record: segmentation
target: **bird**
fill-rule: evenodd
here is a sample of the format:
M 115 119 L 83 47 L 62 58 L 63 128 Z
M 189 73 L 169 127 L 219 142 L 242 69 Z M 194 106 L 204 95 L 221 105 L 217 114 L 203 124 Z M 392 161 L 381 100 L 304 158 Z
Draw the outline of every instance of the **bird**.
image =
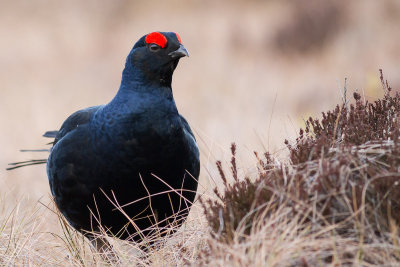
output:
M 102 231 L 117 238 L 139 242 L 153 235 L 165 236 L 172 225 L 174 230 L 184 222 L 195 199 L 200 171 L 200 155 L 194 134 L 187 121 L 178 111 L 173 95 L 171 83 L 173 74 L 181 58 L 189 55 L 178 34 L 174 32 L 152 32 L 141 37 L 135 44 L 127 56 L 119 89 L 113 99 L 107 104 L 85 108 L 74 113 L 66 119 L 59 130 L 46 132 L 43 136 L 55 138 L 47 161 L 47 173 L 51 194 L 58 209 L 71 226 L 91 240 L 95 240 L 95 234 Z M 22 165 L 39 164 L 44 162 L 38 160 L 31 162 L 22 162 Z

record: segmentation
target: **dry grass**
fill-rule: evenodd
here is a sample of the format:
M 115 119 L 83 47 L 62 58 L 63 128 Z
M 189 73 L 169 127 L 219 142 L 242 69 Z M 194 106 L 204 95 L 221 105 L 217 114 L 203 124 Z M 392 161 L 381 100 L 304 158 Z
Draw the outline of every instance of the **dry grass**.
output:
M 361 266 L 399 266 L 399 247 L 389 243 L 375 240 L 367 244 L 361 244 L 358 238 L 345 237 L 335 234 L 335 225 L 322 228 L 317 231 L 311 231 L 315 226 L 310 223 L 304 225 L 302 215 L 293 216 L 284 206 L 268 216 L 268 220 L 256 227 L 252 233 L 245 240 L 240 241 L 240 228 L 232 244 L 220 243 L 214 239 L 210 239 L 208 243 L 208 250 L 202 254 L 195 265 L 218 266 Z
M 140 243 L 135 243 L 124 241 L 101 234 L 97 237 L 106 239 L 112 247 L 111 251 L 101 253 L 95 250 L 88 240 L 69 226 L 65 220 L 56 210 L 53 205 L 46 207 L 42 204 L 30 208 L 29 203 L 21 200 L 11 211 L 3 213 L 0 222 L 0 265 L 29 266 L 102 266 L 106 265 L 117 266 L 181 266 L 186 263 L 195 262 L 200 248 L 204 246 L 205 221 L 201 217 L 195 207 L 186 223 L 173 236 L 158 238 L 150 237 L 154 243 L 149 247 L 147 240 Z M 59 220 L 58 227 L 62 229 L 61 234 L 44 230 L 42 226 L 46 224 L 46 218 L 50 213 L 56 213 Z M 24 207 L 22 212 L 20 207 Z
M 152 247 L 146 253 L 141 250 L 139 245 L 106 237 L 118 258 L 118 263 L 106 259 L 110 254 L 101 255 L 90 246 L 89 242 L 73 230 L 60 219 L 63 235 L 59 235 L 41 231 L 40 227 L 44 222 L 42 216 L 47 212 L 51 212 L 47 208 L 37 207 L 33 210 L 27 209 L 21 214 L 20 207 L 27 204 L 20 202 L 0 223 L 1 228 L 0 239 L 1 265 L 34 266 L 138 266 L 361 266 L 398 266 L 400 257 L 400 248 L 397 243 L 383 241 L 378 237 L 365 244 L 360 236 L 354 236 L 344 237 L 337 233 L 342 226 L 333 224 L 326 226 L 319 225 L 313 222 L 305 223 L 307 214 L 298 213 L 294 215 L 292 208 L 286 205 L 282 205 L 270 212 L 266 212 L 255 220 L 250 234 L 243 238 L 244 226 L 235 230 L 232 240 L 229 244 L 216 240 L 213 236 L 208 234 L 208 228 L 201 213 L 194 211 L 185 225 L 175 234 L 171 237 L 159 239 L 156 246 Z M 393 228 L 393 236 L 397 238 L 396 230 Z

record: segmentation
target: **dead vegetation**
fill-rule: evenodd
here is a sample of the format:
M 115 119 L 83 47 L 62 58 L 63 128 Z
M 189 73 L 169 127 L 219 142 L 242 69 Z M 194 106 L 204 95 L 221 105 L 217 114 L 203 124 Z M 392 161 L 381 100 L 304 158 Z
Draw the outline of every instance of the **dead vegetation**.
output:
M 333 110 L 323 114 L 321 120 L 310 117 L 306 122 L 306 128 L 300 130 L 299 136 L 293 144 L 285 140 L 290 153 L 290 164 L 273 164 L 273 159 L 267 152 L 262 160 L 257 156 L 259 163 L 257 178 L 253 181 L 248 177 L 238 178 L 237 174 L 234 143 L 231 148 L 232 152 L 231 171 L 234 182 L 230 184 L 220 162 L 216 162 L 224 185 L 223 194 L 220 189 L 215 189 L 217 200 L 203 200 L 205 215 L 210 225 L 212 237 L 209 241 L 209 250 L 205 250 L 200 258 L 206 263 L 218 251 L 225 250 L 224 264 L 231 263 L 238 255 L 238 250 L 233 247 L 240 247 L 244 253 L 239 255 L 262 254 L 265 262 L 272 260 L 274 264 L 300 266 L 309 266 L 341 263 L 372 266 L 393 265 L 400 263 L 398 227 L 400 223 L 400 153 L 399 127 L 400 97 L 398 93 L 392 94 L 391 89 L 381 74 L 382 85 L 385 92 L 384 98 L 370 103 L 363 101 L 357 92 L 354 96 L 356 103 L 348 105 L 347 100 Z M 257 256 L 245 258 L 247 264 L 259 265 L 255 261 L 264 262 Z

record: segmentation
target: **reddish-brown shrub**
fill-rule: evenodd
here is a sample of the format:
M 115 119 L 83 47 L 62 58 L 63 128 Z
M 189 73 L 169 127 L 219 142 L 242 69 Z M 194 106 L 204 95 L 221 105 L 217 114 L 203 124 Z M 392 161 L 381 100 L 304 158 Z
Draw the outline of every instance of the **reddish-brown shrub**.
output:
M 256 155 L 260 167 L 256 179 L 253 180 L 246 176 L 239 180 L 235 158 L 236 146 L 232 145 L 231 169 L 234 182 L 230 185 L 220 162 L 216 162 L 224 185 L 224 193 L 215 188 L 216 200 L 202 201 L 207 219 L 211 227 L 213 236 L 219 241 L 230 243 L 239 232 L 242 240 L 253 231 L 254 221 L 268 220 L 270 214 L 284 205 L 290 209 L 293 216 L 301 214 L 304 218 L 303 222 L 311 224 L 316 229 L 329 225 L 335 225 L 334 231 L 340 235 L 362 237 L 363 242 L 377 238 L 387 238 L 392 230 L 400 225 L 400 149 L 399 134 L 400 94 L 391 95 L 391 87 L 381 78 L 385 94 L 384 98 L 370 103 L 364 102 L 358 94 L 353 94 L 356 102 L 348 107 L 346 103 L 322 114 L 322 119 L 308 118 L 305 130 L 300 129 L 300 135 L 293 144 L 285 141 L 290 153 L 291 164 L 275 166 L 271 155 L 266 153 L 263 160 Z

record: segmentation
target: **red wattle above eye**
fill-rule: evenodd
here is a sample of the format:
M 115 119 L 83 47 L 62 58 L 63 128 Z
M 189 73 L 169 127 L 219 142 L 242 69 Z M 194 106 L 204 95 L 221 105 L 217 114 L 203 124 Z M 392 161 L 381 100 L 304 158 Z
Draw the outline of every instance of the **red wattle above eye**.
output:
M 182 43 L 180 36 L 176 33 L 175 33 L 178 40 L 181 45 Z
M 162 48 L 166 47 L 167 41 L 166 37 L 162 34 L 158 32 L 154 32 L 149 34 L 148 34 L 145 39 L 145 42 L 148 44 L 154 43 L 158 45 Z

